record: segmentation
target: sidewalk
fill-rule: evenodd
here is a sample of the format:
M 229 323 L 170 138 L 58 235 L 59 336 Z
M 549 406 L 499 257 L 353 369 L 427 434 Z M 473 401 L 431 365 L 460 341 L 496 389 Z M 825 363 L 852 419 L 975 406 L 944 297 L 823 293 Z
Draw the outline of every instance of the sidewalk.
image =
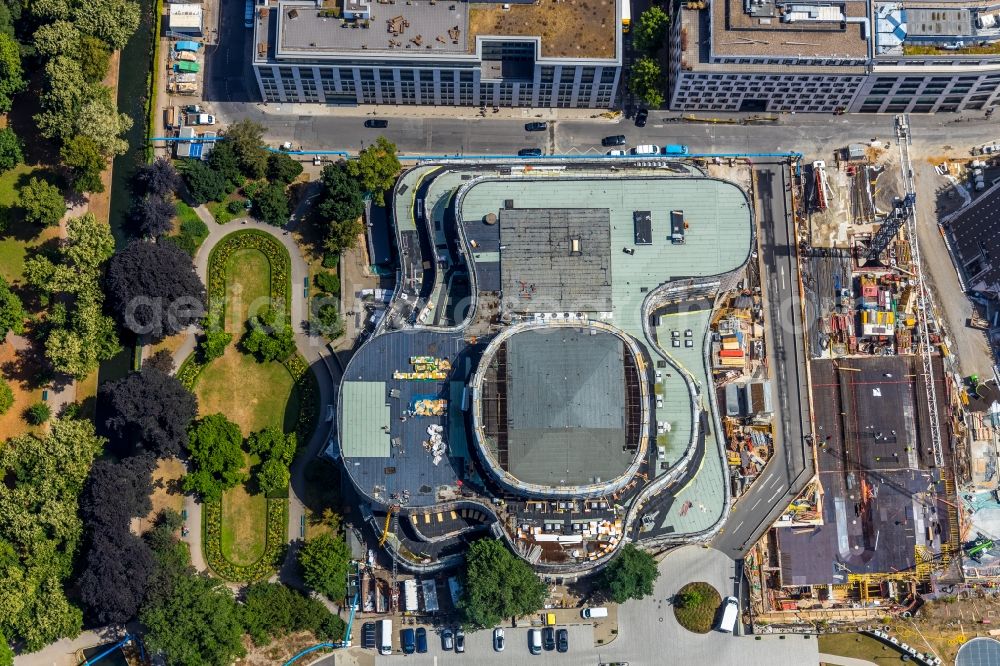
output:
M 835 666 L 876 666 L 873 662 L 856 658 L 821 653 L 818 655 L 821 664 L 829 664 Z
M 293 115 L 323 117 L 357 117 L 368 116 L 390 118 L 453 118 L 459 120 L 482 119 L 508 119 L 576 121 L 602 119 L 609 123 L 617 123 L 622 117 L 621 112 L 604 109 L 501 107 L 495 113 L 492 107 L 486 107 L 484 116 L 480 107 L 459 106 L 359 105 L 331 106 L 312 103 L 290 103 L 273 102 L 256 104 L 258 110 L 267 115 Z

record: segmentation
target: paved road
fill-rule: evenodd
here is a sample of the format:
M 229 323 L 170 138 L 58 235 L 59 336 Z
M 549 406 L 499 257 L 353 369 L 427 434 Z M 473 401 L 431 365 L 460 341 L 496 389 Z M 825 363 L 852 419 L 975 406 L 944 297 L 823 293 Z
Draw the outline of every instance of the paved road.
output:
M 795 230 L 789 214 L 788 171 L 783 165 L 767 165 L 756 170 L 758 226 L 762 235 L 760 241 L 769 330 L 767 341 L 772 386 L 776 391 L 776 432 L 774 454 L 753 486 L 733 507 L 725 529 L 713 542 L 713 546 L 737 560 L 742 559 L 743 549 L 754 542 L 780 514 L 790 499 L 808 482 L 813 470 L 811 448 L 804 438 L 810 431 L 807 399 L 806 358 L 803 346 L 801 307 Z
M 548 109 L 506 109 L 480 118 L 474 109 L 369 106 L 351 107 L 330 107 L 314 104 L 237 104 L 219 100 L 211 104 L 213 111 L 225 122 L 247 117 L 263 122 L 268 128 L 268 138 L 274 145 L 286 141 L 311 149 L 356 151 L 369 144 L 380 134 L 385 134 L 405 154 L 462 154 L 466 155 L 509 154 L 523 147 L 540 147 L 560 153 L 604 154 L 600 139 L 611 134 L 625 134 L 630 145 L 680 143 L 689 145 L 693 152 L 756 152 L 797 151 L 815 159 L 831 159 L 831 152 L 851 142 L 866 142 L 875 137 L 894 141 L 892 116 L 877 115 L 832 116 L 818 115 L 782 115 L 776 124 L 745 126 L 662 122 L 665 118 L 678 117 L 674 112 L 652 112 L 648 126 L 639 130 L 629 121 L 590 117 L 589 111 Z M 915 154 L 932 154 L 950 147 L 962 151 L 997 137 L 995 127 L 979 115 L 958 123 L 958 113 L 934 116 L 911 116 Z M 525 133 L 523 123 L 540 118 L 554 120 L 551 132 Z M 364 117 L 374 115 L 390 120 L 387 130 L 368 130 L 363 127 Z M 247 81 L 254 86 L 252 74 L 243 74 Z
M 253 50 L 252 38 L 253 30 L 244 27 L 244 3 L 233 0 L 217 0 L 216 5 L 219 12 L 219 37 L 216 44 L 207 48 L 205 56 L 205 83 L 203 93 L 204 100 L 208 102 L 222 101 L 243 103 L 256 101 L 260 95 L 251 65 Z

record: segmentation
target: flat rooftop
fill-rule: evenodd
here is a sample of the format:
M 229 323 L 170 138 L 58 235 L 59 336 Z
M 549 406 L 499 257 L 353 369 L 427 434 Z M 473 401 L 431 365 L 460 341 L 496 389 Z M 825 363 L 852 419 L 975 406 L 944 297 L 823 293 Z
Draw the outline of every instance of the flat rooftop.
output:
M 615 0 L 540 0 L 536 3 L 471 3 L 461 0 L 373 0 L 368 19 L 343 19 L 343 2 L 321 8 L 295 1 L 281 3 L 269 12 L 268 21 L 278 21 L 278 55 L 366 52 L 394 54 L 398 57 L 446 55 L 472 55 L 476 53 L 476 37 L 483 36 L 541 38 L 541 57 L 615 58 L 618 31 Z
M 508 453 L 506 470 L 523 482 L 554 486 L 579 485 L 611 480 L 624 473 L 632 461 L 633 453 L 626 451 L 624 345 L 621 339 L 607 332 L 592 334 L 593 329 L 560 329 L 532 329 L 515 334 L 507 342 L 506 372 Z
M 938 470 L 932 469 L 933 455 L 929 450 L 928 415 L 920 361 L 912 356 L 812 360 L 813 390 L 819 446 L 818 453 L 819 478 L 824 492 L 822 510 L 823 526 L 779 529 L 778 538 L 783 585 L 789 586 L 845 583 L 847 573 L 885 573 L 910 569 L 916 565 L 915 546 L 938 548 L 949 532 L 947 512 L 939 510 L 936 493 L 944 493 Z M 934 358 L 939 410 L 946 406 L 940 358 Z M 938 417 L 946 429 L 948 421 L 942 410 Z M 934 544 L 927 542 L 927 532 L 937 535 Z
M 986 294 L 1000 295 L 1000 187 L 974 200 L 972 204 L 957 214 L 948 224 L 947 229 L 951 238 L 955 256 L 959 263 L 969 289 Z
M 808 58 L 866 58 L 868 54 L 868 41 L 865 37 L 863 23 L 837 20 L 799 20 L 785 23 L 776 8 L 769 16 L 759 11 L 757 16 L 744 12 L 744 0 L 718 0 L 710 3 L 710 7 L 702 12 L 711 12 L 711 45 L 713 55 L 720 56 L 793 57 Z M 825 7 L 835 7 L 846 19 L 860 19 L 868 16 L 868 2 L 823 3 Z M 774 9 L 776 2 L 761 2 L 762 7 Z M 785 3 L 786 10 L 794 7 L 793 3 Z
M 499 210 L 501 283 L 504 295 L 512 310 L 520 312 L 610 312 L 612 308 L 610 257 L 610 217 L 608 209 L 569 208 L 549 209 L 519 208 Z

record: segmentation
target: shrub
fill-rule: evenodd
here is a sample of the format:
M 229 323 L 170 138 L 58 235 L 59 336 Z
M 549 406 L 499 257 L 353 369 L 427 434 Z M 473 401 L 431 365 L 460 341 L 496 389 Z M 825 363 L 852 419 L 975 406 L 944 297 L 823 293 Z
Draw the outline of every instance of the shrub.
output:
M 12 129 L 8 127 L 0 130 L 0 171 L 5 171 L 13 168 L 24 161 L 23 152 L 23 145 L 20 139 Z
M 336 269 L 339 264 L 339 255 L 335 253 L 327 252 L 323 255 L 322 266 L 323 268 L 332 269 Z
M 224 354 L 226 348 L 232 340 L 233 335 L 223 330 L 209 330 L 199 344 L 199 351 L 201 352 L 203 361 L 206 363 L 220 357 Z
M 29 407 L 26 411 L 25 417 L 28 422 L 33 425 L 40 425 L 48 421 L 51 417 L 51 408 L 46 402 L 37 402 Z
M 228 211 L 233 214 L 239 214 L 245 211 L 245 203 L 241 200 L 237 199 L 229 202 L 226 207 Z
M 718 609 L 721 602 L 721 596 L 715 588 L 706 582 L 693 582 L 682 587 L 675 596 L 673 606 L 675 617 L 681 626 L 695 633 L 708 633 L 711 629 Z
M 14 403 L 14 395 L 12 390 L 7 381 L 0 379 L 0 415 L 6 414 L 13 405 Z
M 314 279 L 316 286 L 323 291 L 330 294 L 339 294 L 340 290 L 340 281 L 338 276 L 335 273 L 324 272 L 316 274 Z

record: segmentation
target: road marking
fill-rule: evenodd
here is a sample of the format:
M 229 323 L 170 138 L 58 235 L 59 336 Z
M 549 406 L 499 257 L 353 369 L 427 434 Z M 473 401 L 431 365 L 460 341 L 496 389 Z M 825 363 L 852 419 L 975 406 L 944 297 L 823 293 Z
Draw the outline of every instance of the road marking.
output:
M 755 504 L 751 507 L 751 511 L 755 509 L 756 509 L 757 505 L 763 500 L 759 498 Z
M 775 479 L 776 482 L 780 482 L 781 481 L 780 477 L 779 477 Z M 770 487 L 774 485 L 775 484 L 768 484 L 768 487 Z
M 735 532 L 739 530 L 739 528 L 743 525 L 745 521 L 740 521 L 740 523 L 736 525 L 734 529 L 732 530 Z
M 776 497 L 784 491 L 784 486 L 782 486 L 769 498 L 769 502 L 773 502 Z
M 781 279 L 781 289 L 783 290 L 785 289 L 784 272 L 784 267 L 781 267 L 780 271 Z

